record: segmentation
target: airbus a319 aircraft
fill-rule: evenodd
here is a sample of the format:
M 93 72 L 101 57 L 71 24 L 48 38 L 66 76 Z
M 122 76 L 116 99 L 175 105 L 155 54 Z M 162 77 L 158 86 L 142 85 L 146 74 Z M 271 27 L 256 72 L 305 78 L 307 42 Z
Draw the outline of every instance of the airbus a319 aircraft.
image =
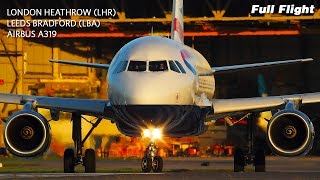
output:
M 94 128 L 104 119 L 112 120 L 124 135 L 149 137 L 151 141 L 141 162 L 141 167 L 144 172 L 161 172 L 163 167 L 163 160 L 157 153 L 157 147 L 154 142 L 163 135 L 170 137 L 179 137 L 200 135 L 206 131 L 208 122 L 218 118 L 241 114 L 260 112 L 274 109 L 278 110 L 269 121 L 266 136 L 271 150 L 278 155 L 289 157 L 304 155 L 311 149 L 315 134 L 313 125 L 308 116 L 298 109 L 300 105 L 320 102 L 320 93 L 299 94 L 278 96 L 226 99 L 213 99 L 215 88 L 214 74 L 223 73 L 238 70 L 311 61 L 312 58 L 219 67 L 211 67 L 204 57 L 196 50 L 184 45 L 183 6 L 183 0 L 173 0 L 173 10 L 171 39 L 163 37 L 149 36 L 135 39 L 123 46 L 116 54 L 110 64 L 83 63 L 64 60 L 50 60 L 53 62 L 97 68 L 108 69 L 108 90 L 109 100 L 102 100 L 67 98 L 46 97 L 8 94 L 0 94 L 0 102 L 23 105 L 23 109 L 13 114 L 8 118 L 4 130 L 4 138 L 7 149 L 14 155 L 22 157 L 32 157 L 41 155 L 48 149 L 50 142 L 50 130 L 48 120 L 36 111 L 39 107 L 49 109 L 53 120 L 59 120 L 60 111 L 72 113 L 72 137 L 74 141 L 74 149 L 66 149 L 64 155 L 64 172 L 74 172 L 74 167 L 80 164 L 84 165 L 86 172 L 96 172 L 95 153 L 93 149 L 87 149 L 83 155 L 83 144 Z M 265 171 L 265 157 L 263 149 L 254 149 L 250 145 L 248 150 L 237 148 L 234 154 L 234 171 L 243 171 L 246 165 L 254 162 L 256 171 Z M 88 133 L 83 139 L 81 132 L 81 122 L 83 115 L 89 115 L 98 118 Z M 251 119 L 248 133 L 252 135 L 253 124 Z

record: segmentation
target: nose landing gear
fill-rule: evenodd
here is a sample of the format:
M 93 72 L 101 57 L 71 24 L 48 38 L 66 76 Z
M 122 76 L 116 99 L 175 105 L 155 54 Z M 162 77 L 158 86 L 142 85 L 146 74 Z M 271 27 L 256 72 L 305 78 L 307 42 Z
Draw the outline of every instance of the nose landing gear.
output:
M 157 173 L 162 172 L 163 166 L 163 159 L 159 156 L 157 154 L 157 147 L 153 141 L 147 146 L 144 157 L 142 158 L 141 165 L 142 171 L 146 173 L 150 172 L 152 170 Z

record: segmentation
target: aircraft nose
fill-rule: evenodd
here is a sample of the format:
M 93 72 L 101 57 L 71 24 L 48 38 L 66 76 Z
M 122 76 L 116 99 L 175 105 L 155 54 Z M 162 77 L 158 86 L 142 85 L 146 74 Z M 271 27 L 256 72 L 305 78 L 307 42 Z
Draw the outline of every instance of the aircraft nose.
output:
M 179 93 L 179 91 L 177 85 L 175 86 L 170 82 L 169 82 L 165 79 L 159 74 L 159 76 L 154 75 L 144 76 L 137 78 L 135 78 L 131 81 L 127 81 L 123 96 L 127 104 L 159 104 L 171 102 L 174 102 L 174 95 L 178 93 Z
M 112 86 L 112 94 L 110 98 L 114 103 L 118 104 L 122 104 L 131 105 L 129 104 L 138 105 L 144 105 L 148 104 L 150 105 L 157 104 L 155 105 L 164 104 L 176 104 L 180 103 L 185 100 L 186 94 L 190 94 L 191 87 L 187 87 L 187 81 L 181 81 L 181 79 L 173 77 L 171 73 L 147 73 L 143 74 L 138 72 L 129 72 L 125 75 L 124 75 L 118 79 L 118 83 L 114 83 Z

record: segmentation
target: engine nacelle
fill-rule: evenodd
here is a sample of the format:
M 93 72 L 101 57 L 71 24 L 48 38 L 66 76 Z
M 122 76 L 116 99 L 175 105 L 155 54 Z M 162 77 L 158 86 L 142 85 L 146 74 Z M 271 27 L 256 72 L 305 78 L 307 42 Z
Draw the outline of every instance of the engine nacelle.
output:
M 51 138 L 50 129 L 48 122 L 42 115 L 37 112 L 29 110 L 22 110 L 13 114 L 9 117 L 4 129 L 4 141 L 8 150 L 13 154 L 20 157 L 33 157 L 42 155 L 49 147 Z
M 313 144 L 315 133 L 313 125 L 308 116 L 301 112 L 293 109 L 286 109 L 281 111 L 280 111 L 273 115 L 273 116 L 268 124 L 267 135 L 268 142 L 270 147 L 273 152 L 279 155 L 289 157 L 297 156 L 302 155 L 306 155 L 311 149 Z

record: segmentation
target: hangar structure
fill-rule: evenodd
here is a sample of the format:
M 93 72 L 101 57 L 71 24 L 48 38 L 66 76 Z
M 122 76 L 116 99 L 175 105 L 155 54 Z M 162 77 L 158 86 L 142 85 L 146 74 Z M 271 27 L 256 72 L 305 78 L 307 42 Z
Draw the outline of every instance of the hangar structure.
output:
M 171 15 L 172 0 L 90 0 L 62 0 L 52 1 L 30 0 L 14 0 L 1 4 L 0 11 L 0 92 L 24 94 L 32 94 L 62 96 L 67 97 L 83 97 L 106 98 L 106 72 L 90 68 L 70 66 L 50 63 L 48 59 L 64 59 L 87 62 L 110 63 L 113 56 L 122 46 L 134 38 L 149 35 L 170 36 Z M 185 43 L 193 47 L 203 54 L 212 66 L 232 65 L 239 64 L 311 57 L 317 60 L 320 59 L 320 52 L 317 48 L 320 40 L 320 3 L 315 0 L 304 1 L 294 0 L 202 0 L 196 1 L 184 0 Z M 232 74 L 225 74 L 217 76 L 217 88 L 216 97 L 224 98 L 257 96 L 259 87 L 257 80 L 258 75 L 262 75 L 265 80 L 265 92 L 271 95 L 320 91 L 320 83 L 315 83 L 320 77 L 318 70 L 320 66 L 319 63 L 310 63 L 270 69 L 254 70 L 250 72 L 239 72 Z M 117 12 L 116 17 L 87 17 L 81 16 L 57 17 L 57 19 L 71 19 L 77 21 L 84 19 L 97 19 L 102 23 L 100 28 L 53 28 L 59 32 L 57 38 L 8 38 L 7 33 L 11 28 L 7 28 L 7 20 L 18 19 L 30 20 L 35 17 L 9 17 L 5 14 L 7 9 L 25 9 L 27 8 L 52 9 L 107 8 L 114 8 Z M 265 5 L 275 4 L 315 5 L 316 10 L 315 14 L 305 14 L 300 16 L 281 14 L 269 14 L 261 15 L 249 14 L 253 4 Z M 6 118 L 9 112 L 19 107 L 13 106 L 0 105 L 0 118 Z M 47 19 L 50 17 L 36 17 L 40 19 Z

